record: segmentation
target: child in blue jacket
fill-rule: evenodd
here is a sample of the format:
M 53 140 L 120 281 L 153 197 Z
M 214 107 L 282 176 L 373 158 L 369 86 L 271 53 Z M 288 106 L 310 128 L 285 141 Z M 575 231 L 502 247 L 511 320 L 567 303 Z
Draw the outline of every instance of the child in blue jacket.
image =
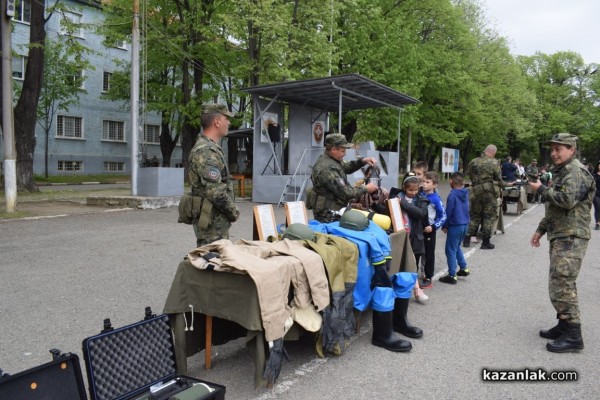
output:
M 451 175 L 451 185 L 452 189 L 447 199 L 446 212 L 447 217 L 446 221 L 443 225 L 442 229 L 447 235 L 445 250 L 448 267 L 448 275 L 442 277 L 438 280 L 444 283 L 453 284 L 457 284 L 457 276 L 468 276 L 470 272 L 461 248 L 461 244 L 465 237 L 470 220 L 469 213 L 469 197 L 467 189 L 464 188 L 464 176 L 461 172 L 456 172 Z M 458 273 L 456 270 L 457 263 L 459 268 Z
M 424 227 L 424 235 L 425 256 L 423 272 L 423 278 L 420 287 L 424 289 L 431 287 L 435 268 L 435 260 L 436 234 L 437 230 L 441 228 L 446 221 L 446 212 L 442 201 L 436 190 L 439 182 L 439 178 L 437 172 L 429 171 L 424 174 L 422 182 L 423 192 L 429 201 L 427 223 Z

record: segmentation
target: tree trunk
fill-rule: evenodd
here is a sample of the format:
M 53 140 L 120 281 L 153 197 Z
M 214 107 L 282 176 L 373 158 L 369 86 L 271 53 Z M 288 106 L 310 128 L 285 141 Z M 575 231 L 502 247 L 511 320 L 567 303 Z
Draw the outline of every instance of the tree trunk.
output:
M 162 167 L 170 167 L 171 160 L 172 154 L 176 146 L 179 135 L 177 135 L 173 138 L 170 131 L 170 127 L 168 119 L 165 122 L 165 117 L 163 113 L 163 119 L 161 125 L 160 145 L 162 157 Z
M 21 95 L 14 110 L 15 128 L 15 139 L 17 154 L 16 170 L 18 190 L 33 191 L 38 191 L 33 178 L 33 161 L 36 142 L 35 133 L 37 109 L 42 85 L 44 58 L 44 48 L 46 33 L 44 23 L 44 2 L 32 1 L 31 7 L 30 42 L 32 46 L 29 50 L 25 76 L 23 83 Z

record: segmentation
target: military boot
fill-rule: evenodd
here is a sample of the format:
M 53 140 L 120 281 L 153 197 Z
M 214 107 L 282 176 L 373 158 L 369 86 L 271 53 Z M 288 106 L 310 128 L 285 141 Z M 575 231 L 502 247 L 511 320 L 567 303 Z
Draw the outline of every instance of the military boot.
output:
M 568 322 L 565 321 L 565 330 L 563 334 L 557 339 L 555 341 L 551 342 L 546 345 L 548 351 L 558 353 L 560 353 L 583 349 L 584 345 L 581 333 L 581 324 Z
M 462 246 L 466 248 L 470 247 L 471 237 L 472 236 L 465 236 L 465 238 L 463 240 Z
M 556 340 L 565 332 L 567 324 L 566 320 L 560 319 L 558 313 L 557 315 L 558 321 L 557 325 L 549 329 L 540 330 L 539 334 L 542 338 Z
M 407 314 L 409 303 L 409 299 L 399 298 L 395 298 L 395 304 L 393 314 L 393 330 L 401 334 L 410 338 L 419 338 L 423 336 L 423 332 L 420 328 L 410 325 L 407 318 Z
M 482 246 L 481 244 L 480 249 L 494 249 L 495 247 L 495 245 L 491 244 L 490 241 L 490 236 L 484 236 L 483 239 Z
M 372 344 L 379 347 L 382 347 L 388 350 L 396 352 L 404 352 L 412 350 L 412 344 L 408 341 L 401 339 L 400 336 L 393 331 L 393 311 L 385 312 L 379 312 L 374 310 L 372 311 L 373 317 L 372 319 L 373 325 Z

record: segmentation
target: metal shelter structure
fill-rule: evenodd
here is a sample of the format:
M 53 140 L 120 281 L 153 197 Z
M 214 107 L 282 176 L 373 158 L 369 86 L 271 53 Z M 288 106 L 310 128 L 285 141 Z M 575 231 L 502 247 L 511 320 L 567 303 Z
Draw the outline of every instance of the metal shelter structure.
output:
M 388 166 L 398 165 L 400 148 L 400 123 L 401 111 L 405 106 L 418 103 L 418 100 L 358 74 L 346 74 L 335 76 L 255 86 L 243 89 L 254 97 L 253 183 L 253 202 L 280 203 L 284 201 L 299 200 L 303 195 L 312 166 L 323 150 L 323 138 L 313 137 L 314 124 L 324 119 L 324 124 L 328 126 L 328 112 L 338 112 L 338 132 L 341 132 L 344 112 L 368 108 L 389 107 L 398 109 L 398 152 L 385 155 L 381 154 Z M 284 104 L 289 105 L 287 142 L 287 165 L 281 166 L 281 154 L 284 149 L 277 129 L 268 129 L 282 125 Z M 384 179 L 391 186 L 396 184 L 398 167 L 392 168 Z M 367 155 L 380 157 L 379 152 L 366 148 Z M 348 151 L 347 158 L 357 156 L 353 151 Z M 265 174 L 268 168 L 272 173 Z

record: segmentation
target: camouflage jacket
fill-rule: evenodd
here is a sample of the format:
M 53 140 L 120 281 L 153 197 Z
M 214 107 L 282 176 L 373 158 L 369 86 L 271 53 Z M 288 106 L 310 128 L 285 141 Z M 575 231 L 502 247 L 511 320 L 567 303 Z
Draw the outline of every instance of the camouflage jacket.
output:
M 364 186 L 359 188 L 353 187 L 348 181 L 347 174 L 352 173 L 361 168 L 363 164 L 361 159 L 350 161 L 338 161 L 324 153 L 318 159 L 313 168 L 311 178 L 313 185 L 313 190 L 316 197 L 316 203 L 313 208 L 313 213 L 316 219 L 320 221 L 330 222 L 326 216 L 332 210 L 336 211 L 345 206 L 352 200 L 356 199 L 367 191 Z
M 526 173 L 527 175 L 538 176 L 539 174 L 539 168 L 530 164 L 531 165 L 528 165 L 526 169 Z
M 545 202 L 545 215 L 538 225 L 537 232 L 541 234 L 548 234 L 548 240 L 572 236 L 585 239 L 589 239 L 591 235 L 590 227 L 591 215 L 591 207 L 595 191 L 595 183 L 593 177 L 582 163 L 574 158 L 564 164 L 553 169 L 553 183 L 551 187 L 541 186 L 537 191 L 542 195 Z
M 483 155 L 472 160 L 468 166 L 468 172 L 473 186 L 486 184 L 487 183 L 496 183 L 501 187 L 507 186 L 502 179 L 500 169 L 495 159 Z M 491 191 L 490 189 L 485 191 Z
M 213 205 L 213 209 L 222 214 L 230 221 L 235 221 L 239 215 L 239 211 L 236 207 L 232 181 L 230 179 L 226 160 L 222 148 L 212 140 L 203 135 L 200 135 L 190 154 L 189 161 L 189 170 L 188 175 L 193 195 L 202 197 L 210 201 Z

